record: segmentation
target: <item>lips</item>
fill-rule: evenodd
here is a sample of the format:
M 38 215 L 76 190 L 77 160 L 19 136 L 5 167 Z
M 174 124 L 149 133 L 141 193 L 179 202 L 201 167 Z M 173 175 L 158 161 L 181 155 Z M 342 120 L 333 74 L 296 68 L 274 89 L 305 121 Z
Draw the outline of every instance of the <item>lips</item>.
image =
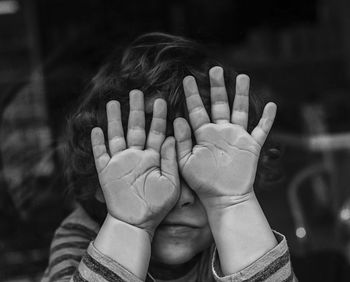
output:
M 200 228 L 199 226 L 191 223 L 183 222 L 164 222 L 160 224 L 160 227 L 185 227 L 196 228 Z
M 191 223 L 193 222 L 183 221 L 172 221 L 166 220 L 159 225 L 157 229 L 157 234 L 161 237 L 170 238 L 174 238 L 178 239 L 182 238 L 186 240 L 189 238 L 191 238 L 197 234 L 201 232 L 201 227 L 197 224 Z
M 186 225 L 169 225 L 163 224 L 158 227 L 157 232 L 158 230 L 157 234 L 162 237 L 169 238 L 174 238 L 178 239 L 182 238 L 187 240 L 189 238 L 193 236 L 199 232 L 200 230 L 199 228 Z

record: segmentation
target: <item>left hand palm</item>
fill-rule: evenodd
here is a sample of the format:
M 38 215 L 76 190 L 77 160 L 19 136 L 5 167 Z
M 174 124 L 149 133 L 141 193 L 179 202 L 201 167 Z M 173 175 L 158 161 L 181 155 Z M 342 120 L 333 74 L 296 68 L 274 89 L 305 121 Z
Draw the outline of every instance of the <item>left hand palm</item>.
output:
M 199 194 L 203 196 L 222 196 L 235 195 L 239 196 L 251 191 L 253 185 L 260 149 L 260 145 L 240 126 L 233 124 L 214 124 L 210 123 L 203 126 L 197 131 L 197 142 L 188 158 L 182 158 L 179 163 L 183 176 L 187 180 L 189 185 Z
M 260 152 L 268 133 L 272 126 L 276 111 L 275 103 L 269 103 L 265 106 L 264 111 L 259 123 L 250 135 L 247 131 L 249 98 L 249 78 L 245 75 L 238 75 L 236 85 L 236 93 L 232 113 L 230 114 L 222 67 L 215 67 L 210 70 L 211 96 L 211 113 L 213 122 L 212 124 L 204 107 L 194 78 L 189 76 L 184 79 L 184 87 L 190 122 L 196 139 L 196 144 L 192 149 L 191 129 L 187 121 L 182 118 L 177 118 L 174 123 L 175 135 L 177 142 L 177 152 L 180 171 L 189 186 L 194 190 L 205 205 L 208 199 L 222 203 L 236 197 L 243 196 L 252 191 Z

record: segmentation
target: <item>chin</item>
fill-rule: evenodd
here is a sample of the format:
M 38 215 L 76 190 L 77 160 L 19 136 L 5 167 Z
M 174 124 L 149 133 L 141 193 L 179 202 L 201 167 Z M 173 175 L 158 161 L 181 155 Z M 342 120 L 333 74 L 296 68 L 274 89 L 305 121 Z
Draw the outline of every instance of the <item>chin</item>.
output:
M 192 259 L 199 251 L 195 252 L 197 251 L 187 248 L 178 246 L 177 247 L 161 248 L 156 247 L 156 248 L 152 247 L 152 260 L 169 265 L 176 265 L 185 263 Z

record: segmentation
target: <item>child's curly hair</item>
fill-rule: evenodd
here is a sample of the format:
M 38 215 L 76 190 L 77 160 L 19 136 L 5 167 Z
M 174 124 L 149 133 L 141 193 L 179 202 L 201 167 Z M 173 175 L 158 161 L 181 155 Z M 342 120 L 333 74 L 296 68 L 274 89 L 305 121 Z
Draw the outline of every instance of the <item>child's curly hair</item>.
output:
M 97 126 L 103 128 L 106 137 L 107 119 L 105 109 L 107 102 L 113 99 L 117 100 L 121 103 L 122 118 L 124 131 L 127 127 L 129 111 L 129 92 L 133 89 L 140 89 L 144 94 L 145 100 L 155 96 L 164 98 L 168 105 L 168 118 L 167 135 L 172 135 L 172 121 L 179 116 L 188 117 L 182 81 L 185 76 L 190 75 L 195 76 L 203 102 L 210 116 L 209 69 L 214 66 L 220 66 L 224 67 L 225 82 L 231 108 L 235 92 L 235 79 L 237 74 L 214 59 L 198 44 L 182 37 L 161 33 L 149 33 L 139 37 L 129 45 L 121 55 L 117 51 L 111 56 L 92 80 L 87 91 L 82 98 L 82 103 L 69 119 L 67 134 L 68 141 L 67 152 L 67 169 L 68 183 L 76 198 L 81 204 L 95 199 L 95 194 L 99 186 L 98 176 L 96 171 L 91 147 L 90 134 L 92 128 Z M 264 106 L 262 99 L 255 94 L 251 92 L 249 106 L 249 120 L 248 129 L 249 133 L 257 125 Z M 261 168 L 266 160 L 266 148 L 261 154 L 258 172 L 262 172 Z M 149 129 L 152 113 L 146 113 L 146 129 Z

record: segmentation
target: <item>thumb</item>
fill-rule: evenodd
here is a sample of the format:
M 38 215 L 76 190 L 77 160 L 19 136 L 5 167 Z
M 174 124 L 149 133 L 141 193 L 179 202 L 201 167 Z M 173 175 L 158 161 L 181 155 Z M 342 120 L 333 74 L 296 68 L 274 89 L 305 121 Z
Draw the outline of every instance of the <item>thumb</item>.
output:
M 165 176 L 171 180 L 175 185 L 179 183 L 178 168 L 176 157 L 175 142 L 175 141 L 174 137 L 167 137 L 163 143 L 161 147 L 161 162 L 160 166 L 161 170 L 161 174 Z
M 251 135 L 261 147 L 263 146 L 266 139 L 271 129 L 276 115 L 277 107 L 275 103 L 269 102 L 264 108 L 263 113 L 258 125 L 255 127 L 251 134 Z
M 177 151 L 177 155 L 180 166 L 181 168 L 181 163 L 191 155 L 192 151 L 192 147 L 191 130 L 189 125 L 186 119 L 182 118 L 176 118 L 173 125 L 174 127 L 174 133 L 176 141 Z

